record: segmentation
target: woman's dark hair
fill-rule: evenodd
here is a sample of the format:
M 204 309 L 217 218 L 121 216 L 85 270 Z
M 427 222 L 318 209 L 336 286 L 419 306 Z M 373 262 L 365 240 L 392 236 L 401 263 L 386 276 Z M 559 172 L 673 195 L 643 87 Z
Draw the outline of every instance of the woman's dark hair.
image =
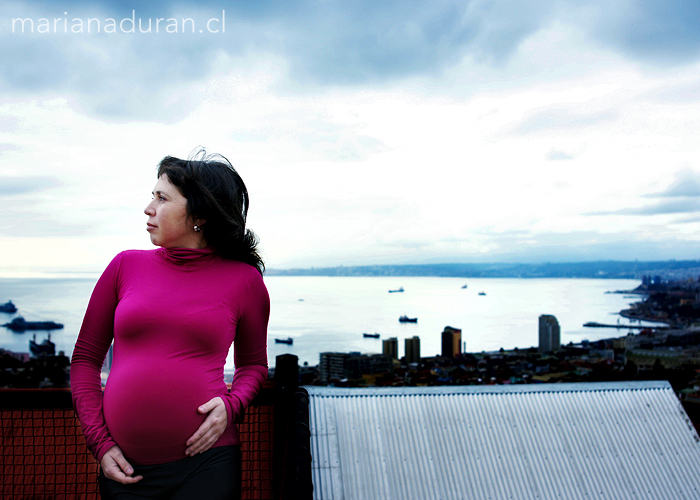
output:
M 173 185 L 178 188 L 187 201 L 187 211 L 192 219 L 202 219 L 206 221 L 202 226 L 202 233 L 206 243 L 224 258 L 240 261 L 256 267 L 260 273 L 264 273 L 264 263 L 256 248 L 258 243 L 257 236 L 250 230 L 246 230 L 245 226 L 249 202 L 247 189 L 241 177 L 225 157 L 217 154 L 210 154 L 203 148 L 197 148 L 189 156 L 187 160 L 166 156 L 160 163 L 158 169 L 158 177 L 165 174 Z

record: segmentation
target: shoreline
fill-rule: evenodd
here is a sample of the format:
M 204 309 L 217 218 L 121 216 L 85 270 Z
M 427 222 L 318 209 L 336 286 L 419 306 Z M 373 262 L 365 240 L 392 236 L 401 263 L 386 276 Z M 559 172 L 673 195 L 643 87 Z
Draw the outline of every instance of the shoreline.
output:
M 667 328 L 671 328 L 672 325 L 670 321 L 654 316 L 647 316 L 634 314 L 632 309 L 624 309 L 617 313 L 621 316 L 631 320 L 644 321 L 654 323 L 659 323 L 663 325 Z M 655 328 L 655 325 L 649 325 L 648 328 Z

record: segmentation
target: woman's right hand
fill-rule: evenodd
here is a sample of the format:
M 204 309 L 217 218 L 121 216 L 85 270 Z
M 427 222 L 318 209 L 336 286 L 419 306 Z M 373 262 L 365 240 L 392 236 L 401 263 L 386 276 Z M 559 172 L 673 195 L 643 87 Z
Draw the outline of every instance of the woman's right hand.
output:
M 133 468 L 126 460 L 120 448 L 115 445 L 107 450 L 100 461 L 101 468 L 107 478 L 125 484 L 132 484 L 141 480 L 143 476 L 131 476 L 134 472 Z

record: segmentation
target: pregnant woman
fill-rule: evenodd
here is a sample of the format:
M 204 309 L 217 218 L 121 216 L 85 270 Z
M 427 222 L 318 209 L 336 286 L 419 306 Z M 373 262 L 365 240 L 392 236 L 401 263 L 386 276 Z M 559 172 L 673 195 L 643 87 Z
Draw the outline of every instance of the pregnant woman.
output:
M 73 401 L 87 444 L 101 466 L 99 481 L 102 498 L 224 499 L 240 497 L 241 454 L 236 421 L 263 385 L 267 375 L 266 335 L 269 312 L 269 297 L 261 276 L 265 267 L 257 251 L 255 234 L 245 228 L 249 197 L 243 181 L 226 158 L 199 150 L 188 161 L 168 156 L 161 161 L 152 200 L 145 209 L 151 242 L 159 248 L 147 251 L 132 250 L 119 253 L 106 268 L 92 294 L 73 353 L 71 371 Z M 230 392 L 223 381 L 224 361 L 233 342 L 235 371 Z M 102 361 L 114 340 L 112 368 L 103 394 L 100 376 Z

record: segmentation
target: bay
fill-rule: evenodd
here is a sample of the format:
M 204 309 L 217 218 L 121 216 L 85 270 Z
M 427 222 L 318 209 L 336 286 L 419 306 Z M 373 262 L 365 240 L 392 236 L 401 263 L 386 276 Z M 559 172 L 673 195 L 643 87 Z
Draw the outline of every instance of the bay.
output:
M 562 344 L 626 335 L 627 330 L 585 328 L 583 324 L 589 321 L 611 324 L 617 323 L 619 311 L 638 299 L 622 294 L 605 293 L 614 290 L 631 290 L 640 284 L 637 280 L 476 278 L 402 277 L 346 277 L 271 276 L 264 278 L 271 298 L 268 350 L 271 367 L 277 355 L 287 353 L 297 354 L 301 363 L 318 364 L 320 353 L 325 351 L 375 353 L 381 352 L 381 339 L 396 337 L 399 342 L 399 356 L 403 355 L 405 338 L 420 336 L 422 357 L 440 354 L 441 333 L 445 326 L 460 328 L 467 352 L 495 351 L 501 348 L 527 348 L 538 344 L 538 319 L 541 314 L 554 314 L 560 323 Z M 16 315 L 0 313 L 0 325 L 20 314 L 28 320 L 50 320 L 65 324 L 64 329 L 50 332 L 56 348 L 70 355 L 96 278 L 0 278 L 0 303 L 12 300 L 19 309 Z M 32 332 L 16 333 L 0 327 L 0 347 L 19 352 L 27 352 Z M 417 323 L 399 323 L 400 315 L 419 318 Z M 275 343 L 275 339 L 293 338 L 293 345 Z M 363 338 L 363 333 L 380 333 L 380 339 Z M 230 352 L 225 369 L 234 370 Z M 39 331 L 36 339 L 42 341 L 48 333 Z M 400 287 L 406 291 L 400 293 L 387 293 Z M 629 324 L 625 318 L 620 323 Z

